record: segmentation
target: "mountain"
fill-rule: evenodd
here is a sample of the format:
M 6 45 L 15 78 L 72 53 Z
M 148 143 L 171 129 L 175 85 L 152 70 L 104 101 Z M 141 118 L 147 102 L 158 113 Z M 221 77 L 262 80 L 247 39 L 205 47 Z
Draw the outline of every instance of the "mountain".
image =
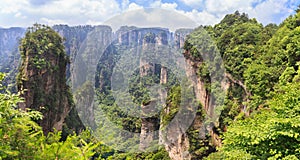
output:
M 64 133 L 68 132 L 73 133 L 70 130 L 76 131 L 78 134 L 84 127 L 78 116 L 69 87 L 66 83 L 66 65 L 68 64 L 69 60 L 64 50 L 64 47 L 62 43 L 62 38 L 55 31 L 48 27 L 37 24 L 27 30 L 25 37 L 21 39 L 20 49 L 21 59 L 21 64 L 19 68 L 19 73 L 17 77 L 18 90 L 21 92 L 21 97 L 24 97 L 24 102 L 19 104 L 19 106 L 22 110 L 31 109 L 41 112 L 44 118 L 37 123 L 42 127 L 45 135 L 56 130 L 60 131 L 64 129 Z M 72 118 L 72 121 L 68 120 Z
M 7 76 L 3 81 L 4 85 L 9 87 L 10 90 L 15 92 L 17 91 L 15 78 L 18 71 L 17 69 L 19 65 L 20 54 L 19 53 L 18 49 L 19 45 L 19 41 L 24 35 L 26 30 L 23 28 L 15 27 L 11 27 L 13 28 L 4 29 L 6 28 L 0 28 L 0 72 L 3 72 L 7 74 Z M 9 83 L 12 86 L 8 86 Z
M 289 17 L 279 25 L 271 24 L 264 26 L 254 18 L 249 18 L 247 14 L 237 12 L 227 15 L 217 24 L 213 26 L 200 26 L 194 29 L 178 29 L 174 33 L 165 28 L 141 28 L 133 26 L 123 26 L 116 31 L 112 30 L 110 26 L 77 26 L 57 25 L 52 28 L 65 38 L 64 45 L 59 47 L 61 51 L 65 49 L 71 63 L 66 67 L 67 59 L 51 54 L 42 57 L 44 49 L 36 45 L 36 58 L 30 56 L 22 62 L 20 74 L 24 76 L 23 83 L 30 93 L 38 93 L 33 96 L 27 96 L 27 104 L 33 106 L 33 101 L 40 106 L 54 103 L 41 93 L 48 91 L 53 93 L 58 101 L 64 102 L 62 92 L 66 92 L 67 85 L 71 86 L 76 110 L 70 110 L 70 105 L 65 109 L 76 115 L 77 110 L 83 124 L 90 129 L 101 144 L 95 151 L 95 157 L 107 159 L 266 159 L 299 159 L 299 82 L 299 30 L 300 22 L 299 9 L 296 14 Z M 7 61 L 12 61 L 8 55 L 16 55 L 8 46 L 7 52 L 1 52 Z M 77 121 L 76 118 L 66 118 L 65 121 L 67 125 Z M 49 122 L 59 122 L 59 118 L 53 116 Z M 33 59 L 34 65 L 28 65 L 28 59 Z M 8 64 L 11 69 L 17 70 L 14 65 Z M 31 77 L 32 83 L 27 82 L 27 77 Z M 41 75 L 41 79 L 37 79 L 34 75 Z M 16 65 L 19 59 L 13 58 Z M 53 61 L 54 67 L 47 64 Z M 35 86 L 33 82 L 38 82 L 39 87 Z M 11 43 L 3 41 L 3 45 Z M 44 68 L 50 66 L 50 70 Z M 56 109 L 60 113 L 66 113 Z M 59 73 L 54 71 L 60 69 Z
M 3 28 L 0 28 L 0 38 L 1 36 L 0 45 L 0 49 L 1 47 L 0 54 L 0 71 L 4 72 L 8 71 L 12 68 L 15 68 L 18 64 L 18 60 L 20 56 L 18 55 L 18 51 L 19 41 L 24 35 L 26 30 L 22 28 L 14 27 L 6 29 Z

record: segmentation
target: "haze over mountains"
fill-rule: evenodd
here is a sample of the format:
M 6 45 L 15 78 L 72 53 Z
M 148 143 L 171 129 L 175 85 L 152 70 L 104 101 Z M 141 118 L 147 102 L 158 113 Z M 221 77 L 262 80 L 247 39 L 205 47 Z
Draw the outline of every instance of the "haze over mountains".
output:
M 249 18 L 247 14 L 236 12 L 225 16 L 221 22 L 213 26 L 202 26 L 192 29 L 178 29 L 173 32 L 166 28 L 155 27 L 143 28 L 132 26 L 124 26 L 115 31 L 110 26 L 76 26 L 58 25 L 51 27 L 37 24 L 30 28 L 20 43 L 21 58 L 18 52 L 18 40 L 24 36 L 25 29 L 19 28 L 1 29 L 1 66 L 0 70 L 8 74 L 4 84 L 14 93 L 19 91 L 25 102 L 19 102 L 11 100 L 15 95 L 10 92 L 0 93 L 4 104 L 0 107 L 13 113 L 24 113 L 19 110 L 15 110 L 15 106 L 25 107 L 19 104 L 25 103 L 27 107 L 41 111 L 45 119 L 35 121 L 42 126 L 35 130 L 41 134 L 36 134 L 32 128 L 22 129 L 20 134 L 29 134 L 32 139 L 22 136 L 17 139 L 11 138 L 19 135 L 19 130 L 6 129 L 9 135 L 0 131 L 0 135 L 6 140 L 0 141 L 8 152 L 0 152 L 5 156 L 13 158 L 34 155 L 38 157 L 51 155 L 73 157 L 77 152 L 70 154 L 69 148 L 79 149 L 78 154 L 82 154 L 81 149 L 88 150 L 90 156 L 108 159 L 171 159 L 175 160 L 198 159 L 300 159 L 299 132 L 300 71 L 299 62 L 300 9 L 296 14 L 289 17 L 278 26 L 274 24 L 263 25 L 254 18 Z M 4 114 L 9 116 L 0 119 L 4 121 L 3 126 L 9 129 L 9 125 L 25 127 L 10 119 L 19 118 Z M 56 136 L 56 141 L 50 142 L 43 136 L 51 132 L 50 136 Z M 48 146 L 56 146 L 58 142 L 61 146 L 55 152 Z M 62 136 L 54 132 L 53 128 L 64 131 Z M 31 147 L 42 154 L 33 155 Z M 73 131 L 79 133 L 78 137 L 69 134 Z M 14 152 L 9 151 L 21 146 L 23 148 Z M 80 133 L 84 128 L 83 123 L 89 131 Z M 17 72 L 18 91 L 15 86 Z M 39 145 L 48 145 L 46 150 Z M 34 123 L 29 117 L 26 122 Z M 64 42 L 59 35 L 66 38 Z M 64 150 L 69 151 L 65 153 L 58 152 Z M 13 143 L 20 140 L 24 143 Z M 0 80 L 4 75 L 0 74 Z

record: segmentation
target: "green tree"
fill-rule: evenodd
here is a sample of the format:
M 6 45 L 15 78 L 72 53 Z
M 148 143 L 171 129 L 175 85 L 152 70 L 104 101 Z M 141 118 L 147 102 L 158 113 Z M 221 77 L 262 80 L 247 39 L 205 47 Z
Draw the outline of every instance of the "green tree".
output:
M 61 132 L 51 132 L 46 136 L 44 135 L 41 127 L 32 120 L 42 119 L 41 113 L 36 111 L 30 110 L 21 110 L 17 108 L 18 104 L 23 101 L 18 94 L 13 94 L 9 92 L 5 93 L 0 93 L 0 157 L 4 159 L 63 159 L 67 160 L 72 159 L 88 159 L 95 154 L 94 150 L 100 143 L 96 141 L 91 141 L 91 136 L 87 131 L 80 134 L 82 135 L 72 135 L 67 138 L 66 141 L 60 141 L 61 137 Z M 4 76 L 0 72 L 0 83 Z
M 300 59 L 299 36 L 300 17 L 300 13 L 295 14 L 295 15 L 288 17 L 285 21 L 280 24 L 279 28 L 273 36 L 269 39 L 265 45 L 260 47 L 257 57 L 248 67 L 244 73 L 245 81 L 246 86 L 252 94 L 252 102 L 251 106 L 257 107 L 265 102 L 269 97 L 269 93 L 274 90 L 274 86 L 279 82 L 280 78 L 279 78 L 286 69 L 288 67 L 293 67 L 296 71 L 298 67 L 296 64 Z M 269 37 L 269 35 L 265 33 L 267 29 L 271 34 L 275 31 L 277 27 L 273 25 L 267 25 L 263 33 Z
M 19 92 L 23 93 L 20 95 L 25 99 L 21 109 L 28 108 L 41 112 L 44 117 L 36 122 L 42 127 L 45 134 L 53 130 L 53 128 L 64 131 L 63 136 L 70 134 L 75 130 L 78 134 L 84 127 L 75 109 L 72 95 L 70 91 L 70 87 L 66 84 L 66 68 L 70 58 L 66 55 L 63 44 L 63 38 L 56 32 L 48 26 L 38 24 L 34 24 L 33 27 L 28 28 L 24 38 L 21 39 L 20 46 L 21 62 L 19 72 L 17 79 Z
M 237 151 L 240 151 L 252 156 L 255 159 L 265 159 L 270 158 L 274 159 L 291 158 L 300 158 L 300 92 L 300 84 L 296 82 L 288 83 L 288 82 L 284 85 L 279 85 L 274 93 L 272 92 L 273 98 L 267 102 L 268 108 L 262 108 L 254 114 L 248 118 L 234 122 L 229 126 L 227 131 L 224 136 L 223 146 L 219 149 L 221 153 L 216 154 L 230 155 L 234 156 Z

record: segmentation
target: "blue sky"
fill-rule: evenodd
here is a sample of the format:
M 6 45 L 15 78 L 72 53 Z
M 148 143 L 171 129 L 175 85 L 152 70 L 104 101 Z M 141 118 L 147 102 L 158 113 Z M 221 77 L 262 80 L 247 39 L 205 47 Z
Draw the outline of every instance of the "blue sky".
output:
M 99 25 L 117 15 L 121 15 L 126 12 L 150 7 L 153 8 L 158 8 L 176 12 L 188 17 L 199 25 L 212 25 L 218 23 L 226 14 L 235 12 L 237 9 L 241 12 L 246 12 L 251 17 L 255 17 L 260 22 L 264 24 L 273 23 L 279 23 L 288 16 L 295 13 L 294 11 L 300 3 L 300 0 L 174 0 L 120 0 L 0 0 L 0 27 L 14 27 L 12 26 L 26 27 L 30 26 L 34 23 L 41 23 L 49 25 L 59 24 L 78 25 L 84 25 L 88 24 L 95 25 Z M 133 15 L 130 19 L 134 19 Z

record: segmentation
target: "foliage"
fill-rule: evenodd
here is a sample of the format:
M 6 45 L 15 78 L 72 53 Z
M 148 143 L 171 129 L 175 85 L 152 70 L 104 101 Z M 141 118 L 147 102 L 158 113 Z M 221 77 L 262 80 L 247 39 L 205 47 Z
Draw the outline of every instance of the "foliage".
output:
M 250 19 L 247 14 L 237 12 L 225 16 L 222 21 L 214 26 L 197 27 L 188 37 L 184 45 L 184 56 L 193 62 L 197 75 L 204 82 L 206 91 L 210 93 L 217 92 L 214 88 L 211 77 L 215 75 L 222 78 L 222 72 L 217 64 L 222 57 L 228 79 L 228 89 L 219 120 L 219 126 L 215 126 L 214 131 L 222 137 L 222 145 L 216 151 L 208 134 L 204 138 L 199 136 L 200 132 L 199 126 L 205 123 L 205 114 L 200 104 L 196 116 L 198 126 L 192 125 L 186 133 L 189 139 L 189 148 L 192 158 L 217 159 L 300 159 L 300 71 L 299 67 L 300 55 L 300 13 L 298 8 L 297 13 L 289 17 L 278 26 L 274 24 L 262 25 L 254 19 Z M 57 131 L 44 135 L 41 128 L 34 121 L 42 118 L 41 113 L 33 110 L 18 110 L 16 105 L 22 101 L 17 94 L 7 92 L 0 94 L 0 157 L 4 159 L 87 159 L 91 158 L 116 159 L 145 159 L 149 160 L 164 159 L 170 159 L 166 150 L 162 146 L 158 151 L 142 153 L 125 153 L 117 151 L 104 145 L 92 137 L 88 131 L 75 135 L 65 136 L 65 141 L 61 141 L 62 133 Z M 107 48 L 98 65 L 96 80 L 97 96 L 99 103 L 97 110 L 101 109 L 106 113 L 97 116 L 106 116 L 112 122 L 128 131 L 136 133 L 141 133 L 141 118 L 128 116 L 128 112 L 133 115 L 139 110 L 140 105 L 149 103 L 152 99 L 148 87 L 159 83 L 160 72 L 160 66 L 156 63 L 154 74 L 141 77 L 137 69 L 129 81 L 129 96 L 137 106 L 129 106 L 126 100 L 123 104 L 129 109 L 125 111 L 115 101 L 109 80 L 121 53 L 125 52 L 127 47 L 114 45 Z M 49 69 L 54 73 L 58 70 L 59 66 L 52 67 L 49 61 L 43 57 L 50 54 L 58 56 L 67 64 L 68 58 L 64 53 L 61 38 L 47 26 L 36 25 L 29 29 L 21 43 L 20 49 L 22 57 L 31 56 L 31 67 L 38 70 Z M 168 70 L 168 83 L 164 85 L 168 93 L 166 109 L 170 109 L 167 115 L 163 113 L 154 116 L 164 125 L 171 121 L 181 108 L 182 101 L 198 101 L 191 98 L 181 99 L 182 94 L 187 93 L 187 87 L 179 86 L 176 78 Z M 99 122 L 98 126 L 104 126 L 98 131 L 112 137 L 121 137 L 121 135 L 114 135 L 111 128 Z M 155 33 L 150 33 L 145 35 L 143 40 L 148 43 L 155 43 Z M 135 149 L 139 146 L 134 146 L 139 139 L 134 139 L 121 145 Z M 44 101 L 43 91 L 36 89 L 36 99 Z M 28 81 L 27 77 L 19 76 L 19 81 Z M 71 123 L 77 120 L 71 118 L 67 120 Z M 2 80 L 5 74 L 0 74 Z M 56 97 L 52 97 L 53 103 Z M 116 139 L 121 142 L 122 138 Z M 0 90 L 5 91 L 1 86 Z M 216 56 L 219 52 L 221 56 Z M 21 73 L 25 71 L 21 69 Z
M 228 15 L 218 24 L 212 27 L 208 26 L 204 27 L 214 39 L 222 56 L 225 66 L 227 74 L 231 76 L 230 84 L 220 118 L 220 125 L 221 135 L 223 135 L 223 143 L 216 153 L 210 155 L 207 159 L 295 159 L 299 158 L 299 114 L 299 83 L 299 63 L 300 59 L 299 39 L 300 13 L 298 12 L 293 16 L 288 17 L 280 26 L 270 24 L 264 27 L 254 19 L 249 19 L 246 14 L 235 13 Z M 187 46 L 195 62 L 199 52 L 191 47 Z M 205 77 L 207 71 L 203 70 L 200 66 L 200 76 Z M 245 114 L 248 110 L 249 117 Z
M 251 105 L 254 107 L 264 104 L 265 100 L 269 98 L 268 93 L 274 90 L 273 87 L 278 83 L 283 72 L 285 72 L 287 67 L 293 67 L 296 71 L 298 67 L 296 65 L 300 58 L 299 52 L 300 48 L 298 47 L 299 39 L 299 29 L 300 23 L 298 23 L 300 20 L 300 13 L 296 13 L 296 14 L 287 18 L 279 27 L 272 37 L 268 40 L 266 44 L 260 47 L 259 53 L 254 61 L 249 65 L 247 69 L 244 73 L 245 81 L 246 86 L 252 94 L 252 100 Z M 265 27 L 264 36 L 266 30 L 272 33 L 277 27 L 273 25 L 269 25 Z
M 283 85 L 279 85 L 273 94 L 273 98 L 267 102 L 268 108 L 262 108 L 250 117 L 233 123 L 229 126 L 227 131 L 224 135 L 224 139 L 222 148 L 220 148 L 221 152 L 228 154 L 237 150 L 245 151 L 256 159 L 263 159 L 272 158 L 276 159 L 294 156 L 295 157 L 300 158 L 300 141 L 299 137 L 300 131 L 300 109 L 300 86 L 298 82 L 293 82 Z
M 169 155 L 168 157 L 168 152 L 162 147 L 161 147 L 156 151 L 151 152 L 135 153 L 120 153 L 112 155 L 107 158 L 109 160 L 170 160 Z
M 18 94 L 13 94 L 9 92 L 5 93 L 0 93 L 0 157 L 4 159 L 73 159 L 88 159 L 95 154 L 94 149 L 101 143 L 89 141 L 90 137 L 87 130 L 79 135 L 74 134 L 67 137 L 66 141 L 60 141 L 61 137 L 61 132 L 50 132 L 47 136 L 43 134 L 42 128 L 38 124 L 33 121 L 42 118 L 42 113 L 28 109 L 24 111 L 17 108 L 18 104 L 23 101 Z M 0 73 L 0 82 L 4 75 Z
M 79 130 L 84 128 L 84 127 L 80 120 L 74 107 L 73 97 L 72 97 L 69 86 L 66 83 L 66 69 L 69 59 L 65 52 L 63 44 L 63 38 L 56 32 L 48 26 L 38 24 L 34 24 L 33 27 L 28 28 L 24 38 L 21 39 L 20 44 L 21 63 L 19 69 L 19 74 L 17 78 L 18 88 L 22 94 L 21 96 L 25 98 L 25 103 L 26 107 L 39 111 L 43 114 L 44 118 L 36 122 L 41 125 L 45 134 L 53 130 L 55 123 L 59 122 L 61 118 L 66 119 L 65 127 L 63 136 L 71 133 L 74 131 L 79 132 Z M 56 128 L 61 128 L 59 124 Z

